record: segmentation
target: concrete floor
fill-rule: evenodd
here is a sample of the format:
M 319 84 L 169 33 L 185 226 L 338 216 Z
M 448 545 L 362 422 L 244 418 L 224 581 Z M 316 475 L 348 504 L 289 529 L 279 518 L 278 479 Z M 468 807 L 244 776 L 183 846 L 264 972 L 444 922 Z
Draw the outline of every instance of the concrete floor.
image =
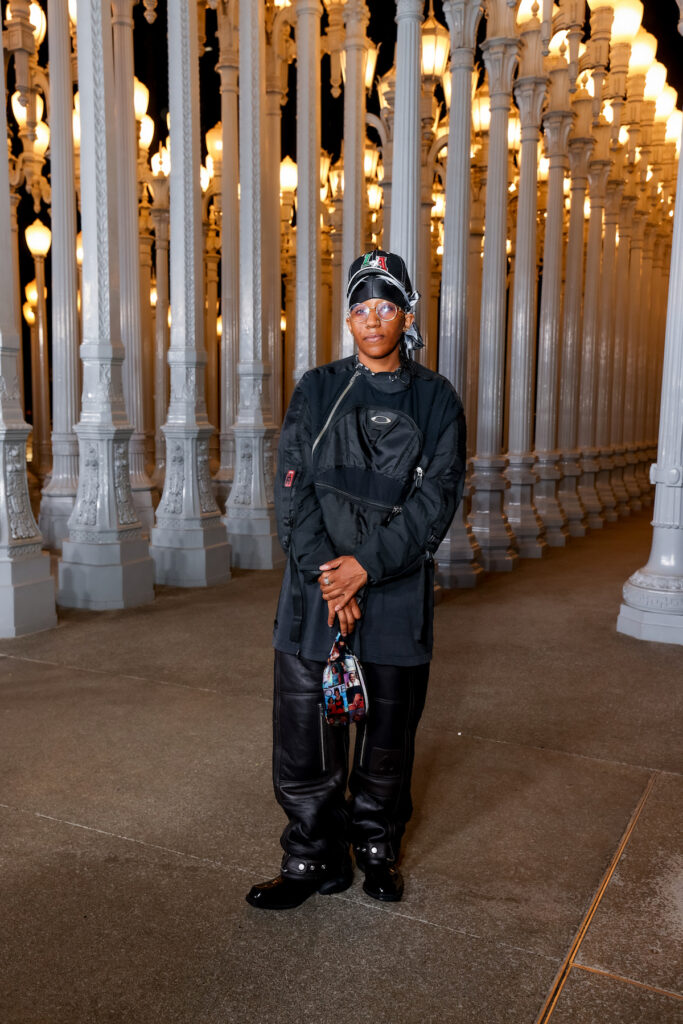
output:
M 645 514 L 523 563 L 512 574 L 489 576 L 476 591 L 448 592 L 436 612 L 437 643 L 428 706 L 420 729 L 414 786 L 416 812 L 404 845 L 405 899 L 387 906 L 365 897 L 358 878 L 344 895 L 313 898 L 297 910 L 273 914 L 255 911 L 243 901 L 250 884 L 277 873 L 283 816 L 270 794 L 270 632 L 280 574 L 238 572 L 230 584 L 204 592 L 161 588 L 153 605 L 130 612 L 92 613 L 64 610 L 57 630 L 0 644 L 0 1024 L 252 1024 L 443 1024 L 670 1024 L 683 1021 L 683 863 L 682 648 L 640 642 L 614 632 L 622 582 L 648 558 L 650 528 Z

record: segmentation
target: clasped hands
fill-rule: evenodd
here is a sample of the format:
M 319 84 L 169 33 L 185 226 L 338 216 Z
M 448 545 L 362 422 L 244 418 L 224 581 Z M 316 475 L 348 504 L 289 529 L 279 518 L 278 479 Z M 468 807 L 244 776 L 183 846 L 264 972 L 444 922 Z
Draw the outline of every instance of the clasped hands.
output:
M 368 577 L 366 571 L 354 556 L 346 555 L 331 560 L 320 566 L 321 574 L 318 580 L 323 600 L 328 604 L 328 626 L 332 626 L 336 615 L 339 621 L 340 631 L 344 636 L 353 631 L 356 621 L 362 617 L 355 595 L 367 582 Z

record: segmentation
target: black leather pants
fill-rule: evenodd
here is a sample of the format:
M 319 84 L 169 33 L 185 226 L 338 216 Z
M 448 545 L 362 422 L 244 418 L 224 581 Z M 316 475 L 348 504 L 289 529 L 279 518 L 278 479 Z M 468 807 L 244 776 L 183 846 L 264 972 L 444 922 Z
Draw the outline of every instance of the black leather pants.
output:
M 351 842 L 365 860 L 397 859 L 404 828 L 412 813 L 410 790 L 415 735 L 425 702 L 430 664 L 408 667 L 363 663 L 370 707 L 366 723 L 355 726 L 328 727 L 325 719 L 321 681 L 325 663 L 275 651 L 274 726 L 273 773 L 276 798 L 290 820 L 280 840 L 285 851 L 283 868 L 297 874 L 305 860 L 307 871 L 327 862 L 339 862 Z M 348 769 L 350 731 L 355 728 L 355 748 L 350 778 Z M 347 780 L 351 798 L 346 798 Z

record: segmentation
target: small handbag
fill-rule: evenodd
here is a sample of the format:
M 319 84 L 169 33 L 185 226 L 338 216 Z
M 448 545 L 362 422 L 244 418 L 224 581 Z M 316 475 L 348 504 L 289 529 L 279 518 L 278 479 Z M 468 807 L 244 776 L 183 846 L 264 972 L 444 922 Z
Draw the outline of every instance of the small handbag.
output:
M 366 687 L 362 667 L 357 657 L 353 654 L 347 641 L 338 633 L 332 647 L 324 670 L 322 683 L 325 706 L 325 713 L 328 724 L 332 726 L 341 726 L 348 725 L 352 722 L 359 723 L 364 721 L 367 713 L 368 703 Z

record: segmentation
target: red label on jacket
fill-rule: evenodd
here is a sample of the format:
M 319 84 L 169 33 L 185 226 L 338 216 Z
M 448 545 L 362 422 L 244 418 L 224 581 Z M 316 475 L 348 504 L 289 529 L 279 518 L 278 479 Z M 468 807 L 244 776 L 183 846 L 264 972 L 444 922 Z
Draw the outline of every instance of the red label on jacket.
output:
M 287 472 L 284 483 L 284 488 L 291 488 L 293 484 L 296 475 L 294 469 Z

